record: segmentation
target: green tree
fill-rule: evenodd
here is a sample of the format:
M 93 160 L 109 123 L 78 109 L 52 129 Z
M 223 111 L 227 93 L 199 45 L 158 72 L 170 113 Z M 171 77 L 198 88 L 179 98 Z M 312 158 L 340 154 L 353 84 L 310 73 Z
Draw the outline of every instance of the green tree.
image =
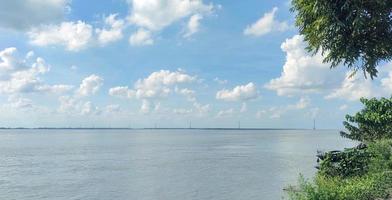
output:
M 364 108 L 359 112 L 352 116 L 350 115 L 346 115 L 346 121 L 343 123 L 348 132 L 342 131 L 341 134 L 342 136 L 350 139 L 365 142 L 373 141 L 387 138 L 392 139 L 392 97 L 390 98 L 384 98 L 378 99 L 374 98 L 370 99 L 361 98 L 361 103 L 364 104 Z
M 377 76 L 377 71 L 376 67 L 381 60 L 388 61 L 392 59 L 392 18 L 391 14 L 392 8 L 392 0 L 292 0 L 292 9 L 296 14 L 296 24 L 299 28 L 300 34 L 304 35 L 304 39 L 308 44 L 307 51 L 314 53 L 321 51 L 325 58 L 323 62 L 328 63 L 333 67 L 343 64 L 356 71 L 360 69 L 364 70 L 364 75 L 369 74 L 372 79 Z

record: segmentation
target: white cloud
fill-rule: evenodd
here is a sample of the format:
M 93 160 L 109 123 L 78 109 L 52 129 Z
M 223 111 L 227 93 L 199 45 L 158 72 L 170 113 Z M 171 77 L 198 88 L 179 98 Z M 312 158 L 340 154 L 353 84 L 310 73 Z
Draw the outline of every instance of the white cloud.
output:
M 130 37 L 129 41 L 131 45 L 139 46 L 142 45 L 149 45 L 153 44 L 152 33 L 158 32 L 167 27 L 181 20 L 186 20 L 188 21 L 184 37 L 189 37 L 198 31 L 200 24 L 200 20 L 206 15 L 212 13 L 215 7 L 213 4 L 207 4 L 203 3 L 203 0 L 128 0 L 130 7 L 130 13 L 128 17 L 128 21 L 139 29 L 139 30 Z
M 57 84 L 59 85 L 44 85 L 40 87 L 40 91 L 43 91 L 53 93 L 59 93 L 57 94 L 65 93 L 73 89 L 75 87 L 71 85 Z
M 229 117 L 233 116 L 235 112 L 233 108 L 229 108 L 231 109 L 223 110 L 219 111 L 216 116 L 218 118 Z
M 193 108 L 186 109 L 182 108 L 179 108 L 173 109 L 173 113 L 180 115 L 191 115 L 194 117 L 199 116 L 197 117 L 201 117 L 204 116 L 210 112 L 211 108 L 212 107 L 208 104 L 203 105 L 195 101 L 193 104 Z
M 251 82 L 246 85 L 243 85 L 237 86 L 231 90 L 224 89 L 217 92 L 216 95 L 216 99 L 227 101 L 245 101 L 255 99 L 259 97 L 259 94 L 256 87 L 254 83 Z
M 283 71 L 280 77 L 273 79 L 264 86 L 268 89 L 276 91 L 278 95 L 284 95 L 289 96 L 299 94 L 318 93 L 335 88 L 339 85 L 344 78 L 344 74 L 341 68 L 337 69 L 330 69 L 330 65 L 322 63 L 323 59 L 320 53 L 313 56 L 308 53 L 305 49 L 306 45 L 303 41 L 303 37 L 299 35 L 295 35 L 295 36 L 285 41 L 281 46 L 282 50 L 286 53 L 286 61 L 283 67 Z
M 109 28 L 97 29 L 96 28 L 96 32 L 98 36 L 98 42 L 103 45 L 112 42 L 119 40 L 123 38 L 123 30 L 125 27 L 125 21 L 122 19 L 118 19 L 118 14 L 112 14 L 105 18 L 104 23 Z
M 22 109 L 31 108 L 33 107 L 33 103 L 30 99 L 21 97 L 16 95 L 10 95 L 8 99 L 9 104 L 7 105 L 10 106 L 11 108 Z
M 185 83 L 189 83 L 195 81 L 196 77 L 191 76 L 180 71 L 173 72 L 166 70 L 162 70 L 157 72 L 154 72 L 144 79 L 140 79 L 135 83 L 135 87 L 136 97 L 141 98 L 151 98 L 162 97 L 166 96 L 170 93 L 171 89 L 168 87 L 178 84 Z
M 180 108 L 178 109 L 173 109 L 173 113 L 179 115 L 188 115 L 193 114 L 193 110 L 191 109 L 186 109 Z
M 60 107 L 59 105 L 58 112 L 60 113 L 64 113 L 70 115 L 98 115 L 102 113 L 101 109 L 93 104 L 92 102 L 88 101 L 84 101 L 76 96 L 61 96 L 60 98 L 59 96 Z
M 380 92 L 377 92 L 378 89 L 372 81 L 363 77 L 362 74 L 358 73 L 352 77 L 351 78 L 349 73 L 347 73 L 345 78 L 340 87 L 339 87 L 335 89 L 329 94 L 324 98 L 328 98 L 327 99 L 339 98 L 352 101 L 356 101 L 362 97 L 368 98 L 377 96 L 381 94 Z
M 267 109 L 261 110 L 260 110 L 256 113 L 256 117 L 259 118 L 268 117 L 272 119 L 275 119 L 280 118 L 287 113 L 293 111 L 303 110 L 309 107 L 311 101 L 310 100 L 308 97 L 301 97 L 298 102 L 294 104 L 290 104 L 285 106 L 274 106 Z
M 129 89 L 128 87 L 123 87 L 119 86 L 121 87 L 117 87 L 111 88 L 109 90 L 109 95 L 116 97 L 127 98 L 133 98 L 135 97 L 135 93 L 134 91 Z
M 217 77 L 213 79 L 215 80 L 214 81 L 220 84 L 227 84 L 228 82 L 228 80 L 221 80 L 221 79 Z
M 93 74 L 83 79 L 83 80 L 77 92 L 78 95 L 83 96 L 89 96 L 95 94 L 100 89 L 103 84 L 104 79 L 94 74 Z
M 141 46 L 152 45 L 154 42 L 153 38 L 152 40 L 151 32 L 147 30 L 141 28 L 139 29 L 129 37 L 129 43 L 134 46 Z
M 339 66 L 334 69 L 330 69 L 330 64 L 323 64 L 323 56 L 319 53 L 315 55 L 311 55 L 305 50 L 306 44 L 303 40 L 303 36 L 295 35 L 295 36 L 285 41 L 281 46 L 282 50 L 286 53 L 286 60 L 280 77 L 273 79 L 264 86 L 268 89 L 275 90 L 279 96 L 280 95 L 290 96 L 297 95 L 302 95 L 312 93 L 318 93 L 323 95 L 327 99 L 333 99 L 338 98 L 351 101 L 355 101 L 362 97 L 368 98 L 373 97 L 378 97 L 388 95 L 392 92 L 392 87 L 390 86 L 392 82 L 392 67 L 387 65 L 380 68 L 380 71 L 378 75 L 380 80 L 375 80 L 365 79 L 361 73 L 359 72 L 354 75 L 353 76 L 351 71 L 345 73 L 344 66 Z
M 211 109 L 211 105 L 209 104 L 207 104 L 203 105 L 197 102 L 194 102 L 193 105 L 197 114 L 200 116 L 203 116 L 209 113 Z
M 0 57 L 1 61 L 0 66 L 0 71 L 1 75 L 5 75 L 7 73 L 14 71 L 26 69 L 28 68 L 24 60 L 19 59 L 16 54 L 17 54 L 17 50 L 15 47 L 11 47 L 5 49 L 0 52 Z
M 392 69 L 389 70 L 391 71 L 389 71 L 387 76 L 381 79 L 381 85 L 387 93 L 392 93 Z
M 142 100 L 142 104 L 140 110 L 141 113 L 149 113 L 154 109 L 151 109 L 155 106 L 154 111 L 158 111 L 161 104 L 154 102 L 158 99 L 165 98 L 174 91 L 175 92 L 185 96 L 190 101 L 197 105 L 197 110 L 203 112 L 206 108 L 196 103 L 195 92 L 187 88 L 182 89 L 178 89 L 178 85 L 195 82 L 197 80 L 196 76 L 192 76 L 180 70 L 177 71 L 162 70 L 151 73 L 147 78 L 137 80 L 132 88 L 125 86 L 114 87 L 109 89 L 109 93 L 111 96 L 131 99 L 134 98 Z
M 46 74 L 50 69 L 50 65 L 47 64 L 43 58 L 37 57 L 36 59 L 32 59 L 33 55 L 29 53 L 23 58 L 19 56 L 16 48 L 12 47 L 0 51 L 0 92 L 8 94 L 25 93 L 39 92 L 50 93 L 60 93 L 69 91 L 73 87 L 69 85 L 50 85 L 46 84 L 41 80 L 40 76 Z M 24 59 L 24 58 L 28 57 L 28 59 Z
M 81 108 L 81 114 L 84 115 L 97 115 L 101 113 L 101 112 L 98 107 L 94 106 L 92 102 L 88 101 L 84 103 Z
M 30 51 L 26 54 L 25 58 L 27 59 L 31 59 L 30 58 L 34 57 L 35 54 L 34 51 Z
M 199 31 L 200 21 L 200 20 L 204 18 L 199 14 L 196 14 L 191 17 L 190 18 L 187 24 L 186 31 L 183 36 L 186 38 L 192 37 L 191 36 Z
M 140 108 L 140 112 L 144 114 L 146 114 L 150 112 L 151 108 L 151 102 L 147 100 L 144 100 L 143 99 L 142 104 Z
M 108 113 L 119 113 L 121 111 L 121 107 L 119 105 L 115 104 L 110 104 L 112 105 L 107 105 L 105 108 L 105 112 Z
M 193 90 L 187 88 L 181 89 L 180 90 L 177 86 L 175 89 L 175 92 L 182 95 L 186 97 L 188 101 L 194 102 L 196 101 L 196 97 L 195 99 L 196 92 Z
M 244 31 L 244 35 L 255 36 L 261 36 L 275 31 L 280 32 L 286 31 L 289 27 L 286 21 L 280 22 L 275 19 L 278 8 L 274 7 L 271 11 L 264 14 L 258 21 L 251 25 L 247 27 Z
M 59 100 L 60 104 L 58 111 L 62 113 L 71 113 L 71 111 L 75 110 L 76 105 L 77 101 L 76 99 L 68 96 L 62 96 L 58 98 L 60 99 Z
M 92 26 L 81 21 L 75 22 L 63 22 L 59 25 L 45 25 L 34 28 L 28 33 L 31 43 L 38 46 L 58 45 L 65 46 L 67 50 L 72 51 L 78 51 L 86 47 L 93 38 L 93 30 Z
M 0 20 L 0 27 L 16 30 L 27 30 L 32 27 L 42 24 L 46 24 L 58 22 L 62 20 L 64 15 L 67 11 L 69 9 L 68 5 L 70 1 L 68 0 L 3 0 L 1 2 L 0 11 L 1 15 Z
M 247 112 L 248 109 L 247 104 L 248 103 L 243 102 L 240 110 L 241 113 Z
M 290 106 L 293 107 L 295 109 L 304 109 L 308 107 L 310 103 L 310 99 L 307 97 L 302 97 L 294 106 Z
M 151 99 L 165 97 L 172 91 L 172 87 L 178 84 L 189 83 L 196 81 L 196 76 L 191 76 L 181 71 L 176 71 L 172 72 L 167 70 L 161 70 L 156 72 L 151 73 L 148 77 L 144 79 L 140 79 L 134 84 L 134 88 L 130 89 L 127 87 L 115 87 L 110 89 L 109 92 L 112 96 L 119 96 L 124 97 L 131 98 L 135 97 L 139 99 Z
M 344 104 L 340 106 L 339 109 L 340 110 L 346 110 L 348 107 L 348 105 Z
M 162 29 L 183 18 L 189 17 L 190 15 L 197 14 L 203 14 L 212 12 L 214 7 L 212 4 L 208 5 L 204 4 L 201 0 L 128 0 L 129 4 L 130 2 L 131 10 L 129 20 L 132 24 L 149 29 L 150 30 L 157 31 Z

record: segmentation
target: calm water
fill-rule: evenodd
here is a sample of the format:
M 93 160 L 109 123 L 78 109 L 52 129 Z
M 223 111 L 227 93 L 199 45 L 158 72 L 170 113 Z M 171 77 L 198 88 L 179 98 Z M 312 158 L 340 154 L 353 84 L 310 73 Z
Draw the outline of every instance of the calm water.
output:
M 217 200 L 269 200 L 280 199 L 283 195 L 283 187 L 296 182 L 299 172 L 310 178 L 314 171 L 316 150 L 333 150 L 353 146 L 350 142 L 339 137 L 337 131 L 237 131 L 165 130 L 3 130 L 0 134 L 0 199 L 33 200 L 37 199 L 54 200 Z

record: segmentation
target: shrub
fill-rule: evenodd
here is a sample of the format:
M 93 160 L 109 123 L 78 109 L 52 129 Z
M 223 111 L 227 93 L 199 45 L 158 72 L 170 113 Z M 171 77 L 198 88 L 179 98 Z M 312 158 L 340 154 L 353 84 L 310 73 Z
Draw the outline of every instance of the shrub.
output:
M 387 198 L 392 192 L 392 140 L 380 140 L 372 142 L 367 145 L 360 145 L 354 148 L 346 149 L 343 151 L 335 151 L 329 152 L 319 155 L 320 163 L 319 170 L 314 181 L 308 181 L 301 177 L 298 188 L 290 187 L 288 193 L 290 199 L 295 200 L 367 200 L 381 198 Z
M 368 147 L 368 151 L 372 156 L 370 160 L 369 169 L 372 172 L 377 172 L 381 171 L 392 170 L 392 139 L 387 139 L 389 140 L 381 140 L 376 142 L 370 143 L 369 143 Z
M 343 178 L 347 177 L 358 176 L 365 174 L 368 170 L 368 166 L 370 161 L 371 155 L 368 151 L 366 145 L 362 144 L 356 147 L 352 148 L 348 148 L 343 151 L 332 151 L 324 153 L 318 155 L 318 160 L 319 166 L 318 165 L 319 172 L 318 173 L 325 176 L 332 177 L 338 176 Z
M 313 183 L 306 180 L 301 177 L 299 182 L 300 184 L 298 189 L 292 189 L 288 191 L 289 199 L 294 200 L 367 200 L 381 198 L 385 198 L 389 197 L 390 189 L 392 185 L 392 173 L 388 172 L 382 172 L 378 173 L 368 174 L 362 176 L 348 178 L 334 177 L 326 177 L 321 175 L 317 175 Z

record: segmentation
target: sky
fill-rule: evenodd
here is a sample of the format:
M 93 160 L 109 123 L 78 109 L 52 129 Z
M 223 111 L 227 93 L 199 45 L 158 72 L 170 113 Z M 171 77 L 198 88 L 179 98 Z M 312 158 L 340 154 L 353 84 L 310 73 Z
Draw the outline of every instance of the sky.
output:
M 134 128 L 157 127 L 173 127 L 177 128 L 192 127 L 208 127 L 236 128 L 240 120 L 242 128 L 312 128 L 314 118 L 318 128 L 341 128 L 345 115 L 354 113 L 361 108 L 359 97 L 389 97 L 392 91 L 392 63 L 380 63 L 379 75 L 375 80 L 365 79 L 361 71 L 350 77 L 351 72 L 342 66 L 332 69 L 322 62 L 323 56 L 319 54 L 311 55 L 305 51 L 306 44 L 294 24 L 295 13 L 290 12 L 290 1 L 265 1 L 255 0 L 239 1 L 217 0 L 98 0 L 94 1 L 72 0 L 0 0 L 0 104 L 0 127 L 130 127 Z

